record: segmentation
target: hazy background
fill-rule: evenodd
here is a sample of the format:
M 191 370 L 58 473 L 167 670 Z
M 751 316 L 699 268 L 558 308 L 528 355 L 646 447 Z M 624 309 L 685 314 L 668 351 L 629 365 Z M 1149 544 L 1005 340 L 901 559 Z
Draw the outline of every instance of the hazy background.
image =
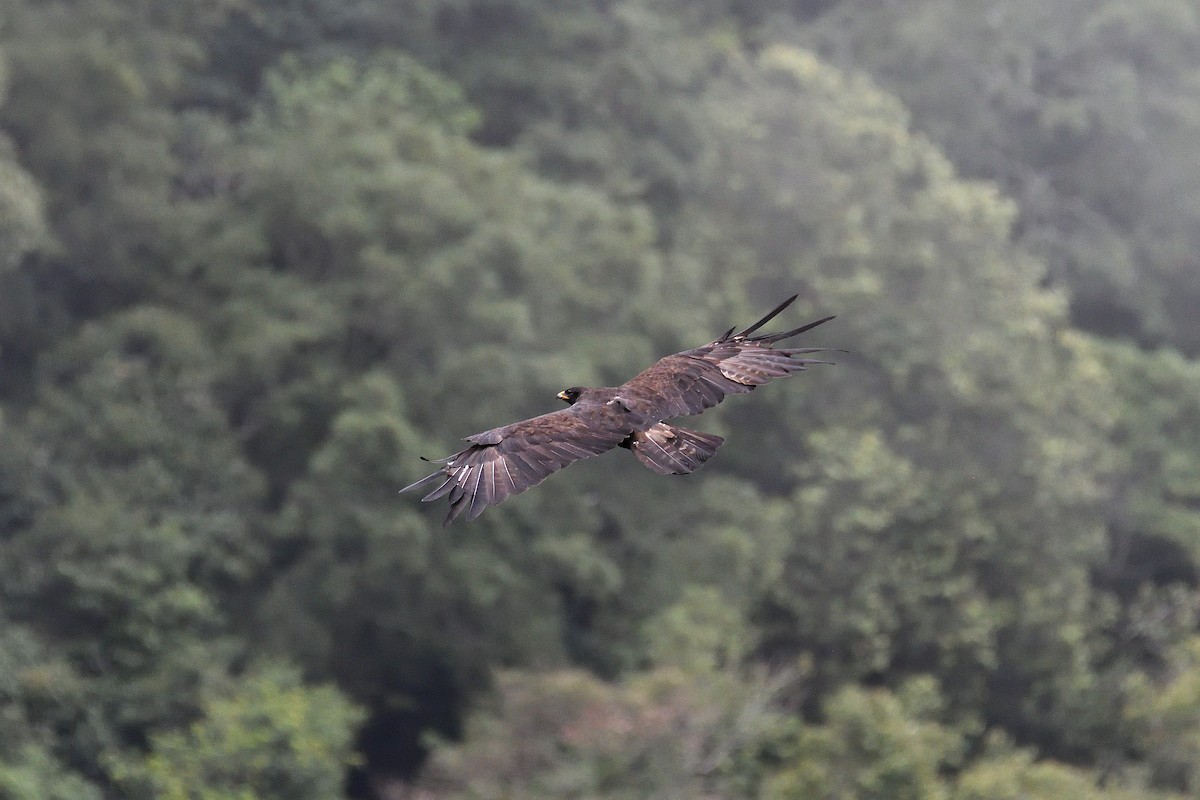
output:
M 0 798 L 410 799 L 1127 800 L 1200 794 L 1200 9 L 1193 0 L 408 0 L 0 0 Z M 442 511 L 395 493 L 468 434 L 556 408 L 561 387 L 622 382 L 656 358 L 745 324 L 797 291 L 779 327 L 839 314 L 803 341 L 849 349 L 839 362 L 729 402 L 694 423 L 729 440 L 700 474 L 658 478 L 622 451 L 574 467 L 469 524 L 440 529 Z

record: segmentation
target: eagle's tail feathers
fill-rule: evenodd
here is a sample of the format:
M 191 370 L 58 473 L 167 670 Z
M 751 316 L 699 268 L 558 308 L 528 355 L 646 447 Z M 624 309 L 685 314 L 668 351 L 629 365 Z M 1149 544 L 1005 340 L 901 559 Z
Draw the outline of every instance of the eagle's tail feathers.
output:
M 630 438 L 629 447 L 637 458 L 646 466 L 657 473 L 667 475 L 679 475 L 691 473 L 713 456 L 725 439 L 719 436 L 691 430 L 660 422 L 645 431 L 635 432 Z

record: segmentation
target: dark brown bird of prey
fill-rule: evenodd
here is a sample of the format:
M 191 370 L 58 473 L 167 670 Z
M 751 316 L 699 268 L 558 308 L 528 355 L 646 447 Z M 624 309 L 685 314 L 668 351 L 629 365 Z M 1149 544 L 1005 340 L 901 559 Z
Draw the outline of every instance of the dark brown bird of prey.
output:
M 537 485 L 554 472 L 578 460 L 600 454 L 619 446 L 629 449 L 647 467 L 660 474 L 689 474 L 707 461 L 724 441 L 722 437 L 670 425 L 665 420 L 699 413 L 720 403 L 727 394 L 749 393 L 755 387 L 806 369 L 811 364 L 832 363 L 803 357 L 826 348 L 775 349 L 773 345 L 831 320 L 830 316 L 779 334 L 751 335 L 796 300 L 795 294 L 750 327 L 735 334 L 733 328 L 709 344 L 663 358 L 619 387 L 565 389 L 556 396 L 570 407 L 466 437 L 470 446 L 439 461 L 441 469 L 399 491 L 404 492 L 434 486 L 422 500 L 428 502 L 447 496 L 450 506 L 445 526 L 465 511 L 472 520 L 486 508 Z

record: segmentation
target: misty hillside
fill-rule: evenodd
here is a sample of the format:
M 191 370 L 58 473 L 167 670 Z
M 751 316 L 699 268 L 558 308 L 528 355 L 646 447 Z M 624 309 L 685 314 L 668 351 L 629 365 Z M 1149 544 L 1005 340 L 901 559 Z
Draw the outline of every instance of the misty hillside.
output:
M 563 0 L 0 0 L 0 800 L 659 800 L 1166 800 L 1200 795 L 1200 7 L 1192 0 L 900 0 Z M 727 441 L 698 473 L 656 476 L 623 449 L 580 463 L 472 521 L 441 528 L 445 507 L 396 493 L 472 434 L 561 408 L 562 388 L 619 385 L 658 359 L 747 325 L 798 291 L 770 331 L 837 314 L 794 346 L 841 348 L 833 360 L 683 422 Z

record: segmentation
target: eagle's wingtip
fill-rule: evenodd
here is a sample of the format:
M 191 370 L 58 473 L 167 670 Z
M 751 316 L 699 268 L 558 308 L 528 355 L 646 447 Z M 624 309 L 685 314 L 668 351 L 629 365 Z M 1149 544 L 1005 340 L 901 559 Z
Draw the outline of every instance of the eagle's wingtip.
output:
M 799 297 L 799 292 L 788 298 L 755 323 L 737 334 L 735 338 L 743 338 L 756 331 L 788 307 Z

